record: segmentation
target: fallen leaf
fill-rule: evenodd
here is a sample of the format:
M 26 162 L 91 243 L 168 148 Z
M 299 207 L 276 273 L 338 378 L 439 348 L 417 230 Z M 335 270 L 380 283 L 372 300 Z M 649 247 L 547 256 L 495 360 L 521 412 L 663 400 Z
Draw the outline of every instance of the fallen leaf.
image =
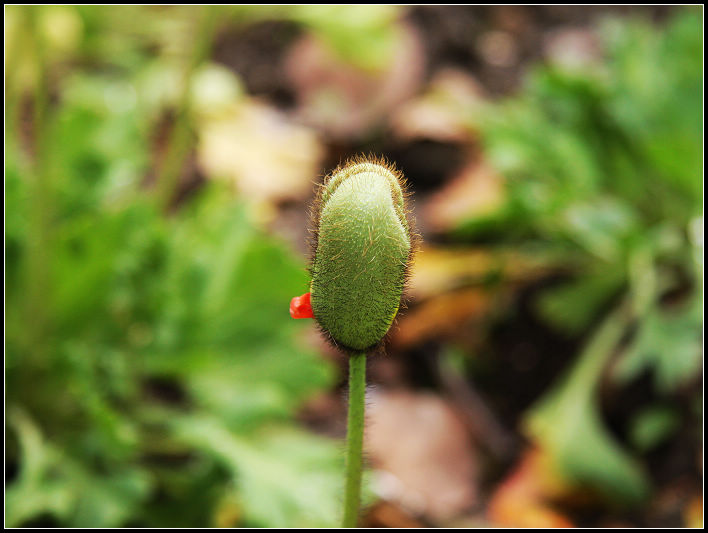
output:
M 703 504 L 702 495 L 696 495 L 691 500 L 684 512 L 685 520 L 685 526 L 692 528 L 703 528 Z
M 366 516 L 366 523 L 368 527 L 379 528 L 415 528 L 426 527 L 421 522 L 412 517 L 400 507 L 389 502 L 382 501 L 373 506 L 368 512 Z
M 428 339 L 453 334 L 461 327 L 470 322 L 483 316 L 492 304 L 492 296 L 490 292 L 480 288 L 474 287 L 442 294 L 421 304 L 409 310 L 399 318 L 392 331 L 391 342 L 397 350 L 418 344 Z
M 542 528 L 573 527 L 573 523 L 549 503 L 550 500 L 566 493 L 568 488 L 547 456 L 538 449 L 526 450 L 513 472 L 502 482 L 493 495 L 488 507 L 488 517 L 496 526 L 522 528 Z
M 424 95 L 404 103 L 391 117 L 391 125 L 395 134 L 405 140 L 423 138 L 446 142 L 469 142 L 475 139 L 474 133 L 469 126 L 469 117 L 484 98 L 483 90 L 480 84 L 468 74 L 460 70 L 445 67 L 436 73 Z
M 423 300 L 456 289 L 473 285 L 480 285 L 491 279 L 501 279 L 514 283 L 522 283 L 536 279 L 550 273 L 551 262 L 540 254 L 530 255 L 513 250 L 494 250 L 468 247 L 450 248 L 443 248 L 431 246 L 423 246 L 417 255 L 413 266 L 407 294 L 414 299 Z
M 506 197 L 504 179 L 485 162 L 473 158 L 462 169 L 458 174 L 428 200 L 423 208 L 423 214 L 431 229 L 438 232 L 445 232 L 457 228 L 462 223 L 471 219 L 493 214 L 503 205 Z
M 443 400 L 431 393 L 406 392 L 376 392 L 369 397 L 365 443 L 366 450 L 372 464 L 376 470 L 373 484 L 375 492 L 385 500 L 395 502 L 416 515 L 423 515 L 434 521 L 451 519 L 476 503 L 478 470 L 474 449 L 463 424 L 454 410 Z
M 257 203 L 269 203 L 287 200 L 303 199 L 311 192 L 313 183 L 320 171 L 320 162 L 323 156 L 323 148 L 314 132 L 307 128 L 289 121 L 285 115 L 264 104 L 251 100 L 233 106 L 218 116 L 204 120 L 201 125 L 198 152 L 199 162 L 210 177 L 224 179 L 232 182 L 247 201 Z
M 544 40 L 544 53 L 550 62 L 566 69 L 580 70 L 595 66 L 601 58 L 602 48 L 597 34 L 590 30 L 564 27 L 558 30 L 550 32 Z
M 446 249 L 431 247 L 423 247 L 417 256 L 413 266 L 407 294 L 416 304 L 400 315 L 392 330 L 390 342 L 397 349 L 403 349 L 431 338 L 457 334 L 461 329 L 474 333 L 469 327 L 470 323 L 489 315 L 491 311 L 506 303 L 511 291 L 525 283 L 548 274 L 551 270 L 549 258 L 539 254 L 533 257 L 517 251 L 468 248 Z M 495 280 L 504 280 L 503 284 L 489 283 Z

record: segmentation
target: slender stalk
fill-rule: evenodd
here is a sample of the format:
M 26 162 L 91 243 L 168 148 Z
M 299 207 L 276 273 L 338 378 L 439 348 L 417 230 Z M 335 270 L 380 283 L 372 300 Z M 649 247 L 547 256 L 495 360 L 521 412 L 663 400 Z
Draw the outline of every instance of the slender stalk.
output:
M 349 406 L 347 428 L 346 473 L 345 506 L 344 512 L 343 527 L 348 528 L 356 526 L 360 503 L 362 472 L 362 458 L 364 423 L 366 375 L 366 353 L 363 352 L 349 356 Z
M 181 90 L 176 109 L 174 122 L 169 135 L 165 154 L 157 174 L 156 197 L 159 206 L 164 210 L 168 207 L 178 184 L 180 172 L 193 143 L 193 133 L 190 121 L 190 84 L 194 73 L 201 63 L 209 54 L 216 22 L 216 13 L 217 9 L 213 6 L 203 6 L 196 9 L 194 18 L 195 30 L 194 42 L 191 48 L 191 54 L 187 61 L 182 75 Z
M 52 187 L 51 183 L 48 142 L 51 128 L 49 101 L 49 84 L 44 37 L 40 28 L 38 19 L 40 10 L 39 6 L 27 6 L 24 12 L 28 35 L 28 41 L 36 74 L 32 104 L 33 118 L 31 136 L 27 148 L 27 154 L 30 200 L 28 218 L 28 235 L 26 265 L 26 308 L 29 337 L 27 341 L 35 365 L 41 366 L 47 346 L 47 338 L 49 327 L 49 317 L 46 309 L 51 307 L 48 301 L 51 287 L 50 279 L 51 271 L 50 242 L 52 231 Z

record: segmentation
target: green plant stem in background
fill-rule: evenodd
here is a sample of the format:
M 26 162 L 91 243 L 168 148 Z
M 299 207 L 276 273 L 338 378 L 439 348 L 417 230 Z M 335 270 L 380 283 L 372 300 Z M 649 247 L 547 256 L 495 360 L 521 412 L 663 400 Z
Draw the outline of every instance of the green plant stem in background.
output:
M 174 120 L 169 136 L 163 159 L 158 172 L 156 186 L 156 198 L 160 207 L 166 210 L 173 198 L 178 182 L 180 172 L 193 144 L 193 134 L 190 122 L 190 94 L 191 82 L 194 72 L 208 55 L 212 40 L 214 27 L 216 23 L 216 9 L 213 5 L 195 13 L 195 36 L 191 54 L 186 63 L 181 84 L 181 89 Z
M 346 475 L 345 504 L 343 523 L 343 528 L 356 527 L 360 501 L 362 473 L 362 457 L 365 409 L 366 365 L 366 352 L 350 355 L 349 362 L 349 406 L 347 426 Z
M 28 250 L 26 262 L 26 316 L 29 334 L 26 341 L 35 364 L 39 365 L 45 351 L 49 326 L 49 318 L 46 310 L 50 306 L 48 300 L 51 286 L 50 279 L 50 258 L 49 254 L 51 234 L 52 192 L 47 147 L 47 138 L 50 130 L 49 117 L 49 88 L 44 39 L 39 27 L 38 7 L 26 7 L 24 13 L 26 18 L 36 77 L 32 105 L 33 115 L 32 136 L 27 147 L 27 168 L 30 179 L 30 194 L 33 200 L 30 204 Z

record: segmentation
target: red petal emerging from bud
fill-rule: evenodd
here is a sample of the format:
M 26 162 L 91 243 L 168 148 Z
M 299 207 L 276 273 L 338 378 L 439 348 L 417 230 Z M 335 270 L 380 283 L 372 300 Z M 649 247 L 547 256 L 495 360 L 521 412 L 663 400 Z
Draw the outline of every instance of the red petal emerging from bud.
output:
M 291 300 L 290 307 L 290 314 L 293 319 L 314 318 L 310 298 L 310 293 L 308 292 L 299 297 L 295 297 Z

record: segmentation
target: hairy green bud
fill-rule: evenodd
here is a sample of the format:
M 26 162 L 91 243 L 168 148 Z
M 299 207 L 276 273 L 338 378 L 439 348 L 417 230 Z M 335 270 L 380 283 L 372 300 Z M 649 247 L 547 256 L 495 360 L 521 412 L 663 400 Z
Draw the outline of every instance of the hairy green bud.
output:
M 412 234 L 406 214 L 405 199 L 400 175 L 383 163 L 365 160 L 351 162 L 338 169 L 325 181 L 315 206 L 316 240 L 311 269 L 311 303 L 314 316 L 320 326 L 336 344 L 346 349 L 359 351 L 369 349 L 381 342 L 391 326 L 399 310 L 412 249 Z

